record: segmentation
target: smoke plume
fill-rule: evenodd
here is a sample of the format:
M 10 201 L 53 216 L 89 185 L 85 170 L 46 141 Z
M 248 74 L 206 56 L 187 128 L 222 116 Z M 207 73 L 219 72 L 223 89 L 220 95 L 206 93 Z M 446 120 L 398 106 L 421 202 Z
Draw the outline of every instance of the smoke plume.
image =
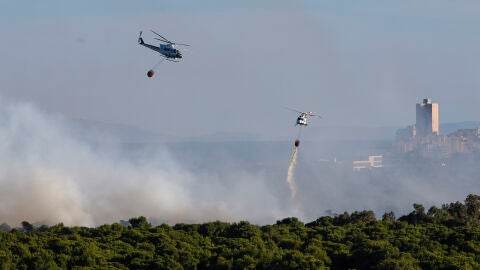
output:
M 292 215 L 308 222 L 329 213 L 359 210 L 372 210 L 379 216 L 385 212 L 394 211 L 397 217 L 410 212 L 412 203 L 420 203 L 427 207 L 462 200 L 470 193 L 480 194 L 478 182 L 478 158 L 462 157 L 446 162 L 446 167 L 430 163 L 426 168 L 397 161 L 381 169 L 352 172 L 352 163 L 342 156 L 354 152 L 366 157 L 371 153 L 379 153 L 369 147 L 363 151 L 358 143 L 309 142 L 302 152 L 302 162 L 296 163 L 298 148 L 293 149 L 285 185 L 284 163 L 291 142 L 246 142 L 235 144 L 183 143 L 175 147 L 167 144 L 146 144 L 140 147 L 122 144 L 118 136 L 113 136 L 72 128 L 71 121 L 60 116 L 47 114 L 28 104 L 5 103 L 0 101 L 0 221 L 17 227 L 23 220 L 34 223 L 95 226 L 143 215 L 153 223 L 202 222 L 214 220 L 233 221 L 246 220 L 258 224 L 265 224 Z
M 161 146 L 138 153 L 132 158 L 125 154 L 126 150 L 117 145 L 115 137 L 103 137 L 98 139 L 104 142 L 100 145 L 82 141 L 79 132 L 70 128 L 67 120 L 60 116 L 45 114 L 29 104 L 2 104 L 0 111 L 0 222 L 6 222 L 14 226 L 24 220 L 49 224 L 61 222 L 67 225 L 80 225 L 91 226 L 114 222 L 132 217 L 143 215 L 153 222 L 200 222 L 212 220 L 236 221 L 243 220 L 259 223 L 271 222 L 285 215 L 277 197 L 273 195 L 266 185 L 262 172 L 250 173 L 238 168 L 225 176 L 212 171 L 194 173 L 186 169 L 170 155 L 168 150 Z

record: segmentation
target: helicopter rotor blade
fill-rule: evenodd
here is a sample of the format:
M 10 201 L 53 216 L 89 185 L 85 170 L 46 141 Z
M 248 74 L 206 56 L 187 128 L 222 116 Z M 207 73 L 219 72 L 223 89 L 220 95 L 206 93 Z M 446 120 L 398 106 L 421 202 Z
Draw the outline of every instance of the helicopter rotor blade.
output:
M 188 47 L 191 45 L 186 44 L 171 42 L 171 41 L 159 38 L 154 38 L 154 39 L 167 43 L 172 45 L 176 45 L 181 46 Z
M 170 41 L 159 38 L 155 38 L 157 37 L 153 38 L 155 39 L 169 44 L 175 44 L 171 42 Z
M 173 43 L 171 44 L 182 46 L 187 46 L 187 47 L 191 45 L 179 43 Z
M 305 113 L 309 116 L 315 117 L 322 118 L 321 116 L 317 115 L 313 112 L 307 112 Z
M 161 38 L 164 39 L 165 42 L 173 44 L 171 43 L 174 43 L 170 41 L 161 35 L 156 32 L 152 30 L 149 30 L 152 32 L 157 35 Z
M 289 110 L 299 113 L 305 113 L 300 111 L 299 111 L 295 109 L 290 108 L 285 106 L 281 106 L 284 108 L 288 110 Z
M 161 38 L 155 38 L 155 39 L 165 42 L 169 44 L 176 45 L 187 46 L 191 46 L 187 44 L 177 43 L 173 42 L 167 39 L 163 36 L 156 32 L 152 30 L 149 30 Z
M 189 51 L 188 47 L 184 46 L 185 45 L 174 44 L 174 47 L 178 50 L 182 52 L 184 52 Z

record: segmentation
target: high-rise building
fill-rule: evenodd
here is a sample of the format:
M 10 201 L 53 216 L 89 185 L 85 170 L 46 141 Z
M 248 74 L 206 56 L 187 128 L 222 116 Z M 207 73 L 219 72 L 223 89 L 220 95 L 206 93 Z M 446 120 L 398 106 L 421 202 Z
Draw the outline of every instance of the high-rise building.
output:
M 415 127 L 417 136 L 425 136 L 434 134 L 435 135 L 439 135 L 439 126 L 438 103 L 432 103 L 430 99 L 426 97 L 422 103 L 416 104 L 416 123 Z

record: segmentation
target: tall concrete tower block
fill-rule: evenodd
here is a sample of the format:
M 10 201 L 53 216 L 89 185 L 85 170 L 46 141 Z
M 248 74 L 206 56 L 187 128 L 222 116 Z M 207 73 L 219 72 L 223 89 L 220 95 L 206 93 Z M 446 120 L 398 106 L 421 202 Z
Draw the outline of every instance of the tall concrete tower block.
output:
M 439 116 L 438 111 L 439 107 L 438 103 L 432 103 L 430 99 L 426 97 L 422 103 L 416 104 L 416 136 L 425 136 L 434 134 L 435 135 L 439 135 Z

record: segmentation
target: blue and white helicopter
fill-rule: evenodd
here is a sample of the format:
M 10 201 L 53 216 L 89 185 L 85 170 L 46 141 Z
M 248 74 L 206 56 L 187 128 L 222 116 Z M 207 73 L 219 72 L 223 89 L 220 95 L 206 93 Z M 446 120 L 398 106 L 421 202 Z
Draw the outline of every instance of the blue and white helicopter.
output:
M 297 118 L 295 126 L 299 125 L 302 126 L 308 126 L 307 119 L 307 117 L 316 117 L 321 118 L 321 116 L 317 115 L 313 112 L 307 111 L 309 112 L 303 112 L 293 109 L 287 107 L 283 107 L 285 108 L 292 111 L 299 113 L 301 114 L 297 117 Z
M 138 39 L 138 43 L 143 46 L 159 53 L 165 60 L 173 62 L 178 62 L 182 58 L 182 54 L 180 50 L 176 46 L 180 47 L 189 46 L 188 44 L 176 43 L 171 41 L 167 39 L 163 36 L 152 30 L 149 30 L 156 35 L 155 39 L 160 41 L 164 43 L 157 46 L 145 43 L 142 37 L 142 31 L 141 31 Z M 147 76 L 151 78 L 154 74 L 153 69 L 148 71 Z

